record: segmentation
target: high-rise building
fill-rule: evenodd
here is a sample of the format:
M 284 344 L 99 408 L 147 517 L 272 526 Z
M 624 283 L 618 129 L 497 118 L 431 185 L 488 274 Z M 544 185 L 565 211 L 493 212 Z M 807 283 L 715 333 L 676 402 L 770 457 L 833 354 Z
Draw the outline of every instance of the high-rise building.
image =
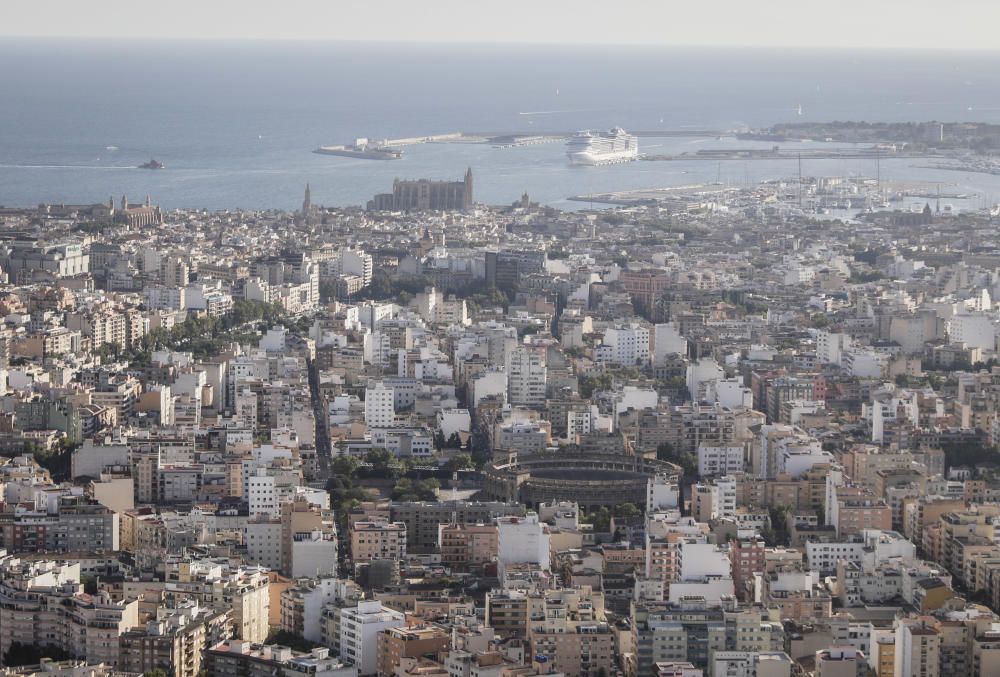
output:
M 359 601 L 358 606 L 340 609 L 341 632 L 340 637 L 341 659 L 357 667 L 359 676 L 375 675 L 378 671 L 379 635 L 383 630 L 405 626 L 405 617 L 403 613 L 383 606 L 379 600 Z
M 155 619 L 149 621 L 145 628 L 135 628 L 121 635 L 119 642 L 120 652 L 119 669 L 128 672 L 147 673 L 157 669 L 162 670 L 170 677 L 196 677 L 201 670 L 204 649 L 231 637 L 231 621 L 228 613 L 200 607 L 196 604 L 185 604 L 176 609 L 159 608 Z
M 897 622 L 895 630 L 894 677 L 938 677 L 939 673 L 941 636 L 938 630 L 931 624 L 922 619 L 905 619 Z
M 513 406 L 540 407 L 545 403 L 547 372 L 544 358 L 538 353 L 521 346 L 510 353 L 507 363 L 508 387 L 508 399 Z
M 394 389 L 378 383 L 374 388 L 367 388 L 365 395 L 365 421 L 369 428 L 378 428 L 389 427 L 393 425 L 395 416 L 394 405 Z

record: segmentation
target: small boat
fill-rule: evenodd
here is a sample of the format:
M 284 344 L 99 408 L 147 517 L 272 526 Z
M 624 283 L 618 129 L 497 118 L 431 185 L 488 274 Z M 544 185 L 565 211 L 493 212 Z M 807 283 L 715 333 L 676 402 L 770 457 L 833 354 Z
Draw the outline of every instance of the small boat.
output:
M 155 159 L 151 158 L 149 161 L 138 166 L 138 168 L 147 169 L 163 169 L 164 167 L 163 163 L 160 162 Z

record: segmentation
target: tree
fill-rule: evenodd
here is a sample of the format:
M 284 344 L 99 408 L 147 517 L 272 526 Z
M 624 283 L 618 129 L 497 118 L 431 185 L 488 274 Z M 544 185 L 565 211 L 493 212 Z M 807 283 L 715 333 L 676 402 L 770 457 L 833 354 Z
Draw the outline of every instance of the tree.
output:
M 57 443 L 55 448 L 51 450 L 42 450 L 36 449 L 33 453 L 35 461 L 49 472 L 53 479 L 57 481 L 70 480 L 72 456 L 75 445 L 71 444 L 66 437 L 61 437 Z
M 368 452 L 365 457 L 365 463 L 371 467 L 363 468 L 359 468 L 358 473 L 370 477 L 388 479 L 398 477 L 401 473 L 401 465 L 398 459 L 389 451 L 383 448 L 376 448 Z
M 437 490 L 441 487 L 437 479 L 431 478 L 423 480 L 413 480 L 404 476 L 398 480 L 392 492 L 392 499 L 395 501 L 432 501 L 437 499 Z
M 788 545 L 790 538 L 790 520 L 792 513 L 791 507 L 787 505 L 782 505 L 771 508 L 769 515 L 771 524 L 770 529 L 775 545 Z
M 595 376 L 585 375 L 579 378 L 579 393 L 582 398 L 588 399 L 592 396 L 594 392 L 611 389 L 613 382 L 613 378 L 611 374 L 605 372 Z
M 110 360 L 117 360 L 121 352 L 121 349 L 119 345 L 114 343 L 104 343 L 95 350 L 95 354 L 101 358 L 102 362 L 106 362 Z
M 635 504 L 629 502 L 617 505 L 615 508 L 614 513 L 615 517 L 626 518 L 636 517 L 642 513 Z
M 666 442 L 658 446 L 657 451 L 657 458 L 660 460 L 671 462 L 680 466 L 685 477 L 698 477 L 698 470 L 697 459 L 695 455 L 689 452 L 680 453 L 676 452 L 671 444 Z
M 51 644 L 43 645 L 26 644 L 18 642 L 13 642 L 3 656 L 3 664 L 8 667 L 40 664 L 42 658 L 49 658 L 55 661 L 60 661 L 72 658 L 71 654 L 60 647 Z
M 660 460 L 669 461 L 675 457 L 673 446 L 670 442 L 664 442 L 657 446 L 657 459 Z
M 336 298 L 337 290 L 337 283 L 333 280 L 322 280 L 319 284 L 320 301 L 327 302 Z
M 330 495 L 330 501 L 335 513 L 339 526 L 346 530 L 348 513 L 363 501 L 368 500 L 368 494 L 363 488 L 355 486 L 350 476 L 334 476 L 327 481 L 326 489 Z
M 828 327 L 831 323 L 830 318 L 826 314 L 820 313 L 811 315 L 810 319 L 810 323 L 813 328 L 821 329 Z
M 474 468 L 474 464 L 470 455 L 465 453 L 460 453 L 451 458 L 446 465 L 447 472 L 453 472 L 470 469 Z
M 590 512 L 583 517 L 582 522 L 591 524 L 596 532 L 609 532 L 612 514 L 606 506 L 601 506 L 598 510 Z
M 268 636 L 266 640 L 266 644 L 275 644 L 288 647 L 296 651 L 304 652 L 308 652 L 315 648 L 322 646 L 321 644 L 311 641 L 300 635 L 286 630 L 274 630 Z
M 352 456 L 347 455 L 343 456 L 339 456 L 333 459 L 330 465 L 331 474 L 335 476 L 353 477 L 359 467 L 359 462 Z
M 996 448 L 973 443 L 955 443 L 942 445 L 945 457 L 946 468 L 951 468 L 955 466 L 995 466 L 1000 464 L 1000 456 Z

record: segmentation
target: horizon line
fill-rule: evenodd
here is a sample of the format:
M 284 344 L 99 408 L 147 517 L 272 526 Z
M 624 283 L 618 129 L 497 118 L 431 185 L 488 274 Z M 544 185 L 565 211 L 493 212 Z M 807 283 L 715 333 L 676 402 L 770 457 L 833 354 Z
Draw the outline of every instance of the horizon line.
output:
M 430 40 L 410 39 L 287 37 L 257 36 L 108 35 L 12 34 L 0 33 L 0 41 L 44 42 L 51 41 L 93 42 L 102 44 L 142 42 L 147 45 L 151 43 L 188 42 L 225 44 L 229 43 L 355 45 L 425 47 L 465 47 L 480 48 L 513 47 L 623 49 L 675 49 L 775 51 L 791 49 L 814 52 L 826 51 L 849 52 L 986 53 L 1000 53 L 1000 46 L 892 45 L 822 44 L 777 43 L 767 44 L 741 43 L 714 43 L 678 42 L 668 43 L 646 42 L 546 42 L 530 40 Z

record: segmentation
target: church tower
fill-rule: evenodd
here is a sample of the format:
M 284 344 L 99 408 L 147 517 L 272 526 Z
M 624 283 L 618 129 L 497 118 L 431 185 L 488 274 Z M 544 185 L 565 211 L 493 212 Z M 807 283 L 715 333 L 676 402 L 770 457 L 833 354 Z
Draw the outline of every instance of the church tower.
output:
M 310 186 L 308 182 L 305 188 L 304 197 L 302 205 L 302 214 L 303 218 L 308 217 L 311 212 L 312 207 L 311 202 Z
M 469 167 L 465 175 L 464 182 L 465 186 L 463 198 L 463 208 L 468 208 L 472 206 L 474 201 L 473 198 L 473 180 L 471 167 Z

